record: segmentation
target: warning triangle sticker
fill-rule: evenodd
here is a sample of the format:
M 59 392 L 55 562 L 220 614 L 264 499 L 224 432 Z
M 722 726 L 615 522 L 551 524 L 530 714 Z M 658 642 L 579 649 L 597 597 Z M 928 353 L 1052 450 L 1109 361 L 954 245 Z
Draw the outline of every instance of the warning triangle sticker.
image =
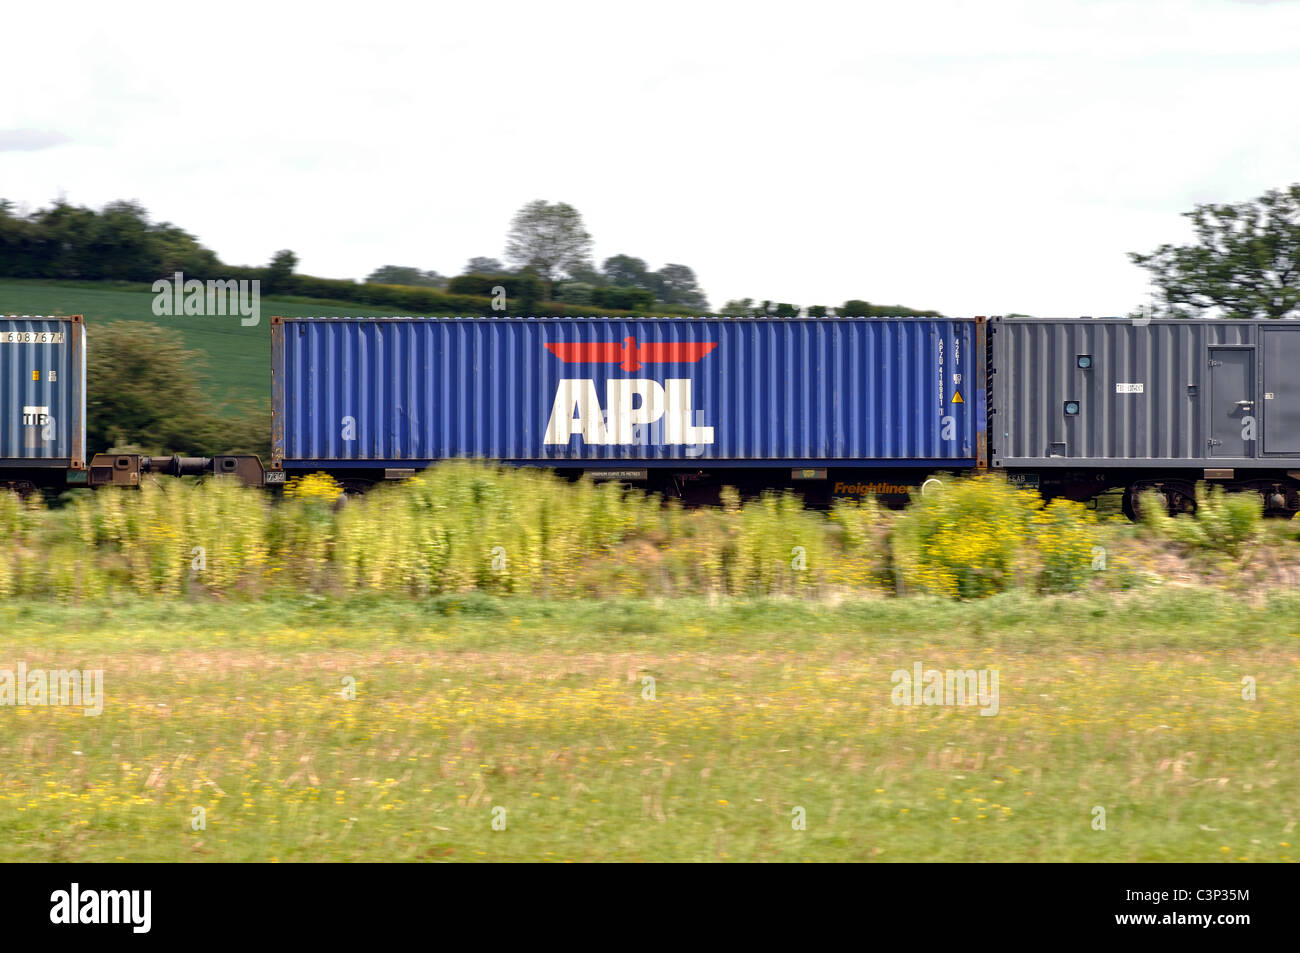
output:
M 959 391 L 956 391 L 951 401 L 953 403 L 965 403 Z

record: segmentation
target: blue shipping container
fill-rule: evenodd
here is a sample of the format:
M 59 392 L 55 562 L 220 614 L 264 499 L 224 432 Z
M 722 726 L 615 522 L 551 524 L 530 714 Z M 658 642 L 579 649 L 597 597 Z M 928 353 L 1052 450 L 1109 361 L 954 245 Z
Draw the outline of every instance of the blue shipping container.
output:
M 273 424 L 272 465 L 293 468 L 320 466 L 411 467 L 458 456 L 572 467 L 600 463 L 808 466 L 972 466 L 982 461 L 985 444 L 983 320 L 899 318 L 846 319 L 382 318 L 272 318 Z
M 85 334 L 81 315 L 61 317 L 0 316 L 0 467 L 59 467 L 81 470 L 85 464 Z

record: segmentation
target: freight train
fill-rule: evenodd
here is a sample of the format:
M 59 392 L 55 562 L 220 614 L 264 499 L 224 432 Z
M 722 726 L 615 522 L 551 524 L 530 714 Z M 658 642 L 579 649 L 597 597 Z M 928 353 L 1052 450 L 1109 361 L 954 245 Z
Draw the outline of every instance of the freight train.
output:
M 726 484 L 748 489 L 794 485 L 815 506 L 837 497 L 873 495 L 900 505 L 938 475 L 994 469 L 1049 496 L 1086 500 L 1120 488 L 1130 517 L 1142 492 L 1155 490 L 1174 512 L 1193 509 L 1199 480 L 1259 494 L 1270 515 L 1293 515 L 1300 500 L 1300 321 L 983 318 L 271 318 L 272 429 L 270 461 L 234 454 L 209 458 L 85 453 L 85 324 L 76 317 L 0 319 L 0 485 L 15 488 L 134 485 L 147 473 L 229 475 L 250 484 L 274 486 L 304 472 L 329 471 L 351 491 L 411 475 L 444 459 L 476 458 L 640 485 L 706 503 Z

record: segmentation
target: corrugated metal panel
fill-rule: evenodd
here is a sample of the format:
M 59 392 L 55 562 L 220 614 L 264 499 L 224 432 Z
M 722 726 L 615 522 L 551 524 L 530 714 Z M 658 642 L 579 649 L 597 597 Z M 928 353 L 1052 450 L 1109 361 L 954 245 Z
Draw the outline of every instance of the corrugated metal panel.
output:
M 1288 465 L 1285 454 L 1271 452 L 1264 440 L 1246 441 L 1234 449 L 1231 440 L 1210 443 L 1219 428 L 1243 432 L 1248 412 L 1267 417 L 1271 405 L 1278 420 L 1282 420 L 1281 387 L 1266 382 L 1264 351 L 1272 349 L 1270 334 L 1300 334 L 1300 322 L 1217 320 L 1155 320 L 1144 324 L 1124 319 L 1005 319 L 990 321 L 992 376 L 989 433 L 993 466 L 1189 465 L 1236 466 Z M 1221 366 L 1232 354 L 1240 358 L 1246 380 L 1241 394 L 1215 393 L 1214 360 Z M 1078 402 L 1078 415 L 1067 415 L 1065 403 Z M 1286 439 L 1280 432 L 1271 445 L 1284 449 Z M 1079 356 L 1089 355 L 1091 367 L 1078 367 Z M 1237 408 L 1237 397 L 1253 406 Z
M 984 394 L 978 383 L 983 359 L 974 320 L 926 319 L 273 319 L 273 463 L 374 465 L 462 457 L 569 464 L 591 461 L 725 463 L 754 461 L 973 465 L 983 437 Z
M 0 466 L 39 466 L 83 468 L 85 459 L 85 369 L 84 324 L 80 315 L 64 317 L 0 316 Z

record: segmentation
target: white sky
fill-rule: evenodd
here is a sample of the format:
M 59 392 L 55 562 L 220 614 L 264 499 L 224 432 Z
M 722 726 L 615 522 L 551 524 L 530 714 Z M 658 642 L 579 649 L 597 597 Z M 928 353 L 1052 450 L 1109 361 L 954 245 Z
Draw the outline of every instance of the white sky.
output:
M 1240 201 L 1300 179 L 1300 3 L 1229 0 L 1097 0 L 1093 2 L 675 2 L 371 3 L 360 4 L 4 4 L 0 122 L 0 195 L 34 208 L 62 193 L 76 205 L 136 198 L 155 216 L 186 228 L 231 264 L 263 264 L 281 247 L 296 250 L 306 274 L 358 278 L 389 262 L 457 274 L 471 255 L 500 256 L 512 212 L 531 198 L 570 202 L 584 214 L 598 261 L 617 253 L 693 266 L 714 307 L 741 296 L 832 306 L 852 297 L 955 314 L 1121 315 L 1147 299 L 1147 278 L 1124 254 L 1190 236 L 1182 212 L 1201 201 Z

